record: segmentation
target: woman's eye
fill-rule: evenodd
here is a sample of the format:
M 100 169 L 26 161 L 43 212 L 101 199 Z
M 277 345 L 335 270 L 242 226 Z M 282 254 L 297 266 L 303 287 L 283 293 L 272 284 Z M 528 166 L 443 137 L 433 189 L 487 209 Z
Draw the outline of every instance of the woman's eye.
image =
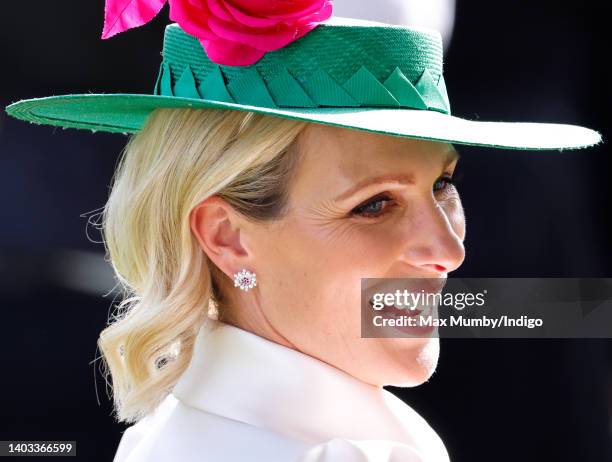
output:
M 384 214 L 388 208 L 388 203 L 392 201 L 391 197 L 385 196 L 381 196 L 371 199 L 364 203 L 358 206 L 351 211 L 351 215 L 356 215 L 364 217 L 373 218 L 378 217 Z
M 457 180 L 449 176 L 444 176 L 437 179 L 434 183 L 433 188 L 434 192 L 450 190 L 456 186 Z

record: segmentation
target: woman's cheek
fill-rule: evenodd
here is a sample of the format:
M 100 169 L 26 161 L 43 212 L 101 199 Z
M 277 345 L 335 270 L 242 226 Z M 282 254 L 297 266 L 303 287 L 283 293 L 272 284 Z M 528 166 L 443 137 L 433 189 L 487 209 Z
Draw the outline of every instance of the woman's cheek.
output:
M 410 233 L 404 221 L 400 220 L 386 220 L 385 223 L 371 226 L 369 229 L 362 229 L 359 233 L 359 239 L 356 239 L 351 247 L 351 251 L 354 258 L 353 267 L 358 274 L 363 275 L 371 275 L 367 277 L 378 277 L 375 275 L 385 274 L 388 272 L 388 268 L 393 265 L 402 251 L 406 237 L 406 233 Z

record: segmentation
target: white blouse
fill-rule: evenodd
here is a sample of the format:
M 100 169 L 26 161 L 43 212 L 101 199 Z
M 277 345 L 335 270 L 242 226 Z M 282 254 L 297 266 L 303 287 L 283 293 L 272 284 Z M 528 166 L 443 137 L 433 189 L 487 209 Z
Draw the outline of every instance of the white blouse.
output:
M 154 412 L 124 431 L 113 462 L 189 462 L 193 461 L 220 462 L 410 462 L 416 461 L 449 462 L 448 454 L 440 438 L 421 416 L 405 403 L 386 390 L 367 384 L 324 362 L 231 325 L 209 319 L 197 336 L 191 362 L 169 395 Z

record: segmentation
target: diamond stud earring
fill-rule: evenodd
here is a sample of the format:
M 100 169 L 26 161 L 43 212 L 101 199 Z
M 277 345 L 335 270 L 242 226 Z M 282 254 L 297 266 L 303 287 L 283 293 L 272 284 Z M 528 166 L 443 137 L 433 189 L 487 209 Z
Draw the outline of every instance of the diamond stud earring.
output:
M 255 273 L 249 271 L 243 268 L 242 270 L 234 274 L 234 287 L 240 287 L 241 290 L 247 291 L 251 289 L 257 285 L 256 277 Z

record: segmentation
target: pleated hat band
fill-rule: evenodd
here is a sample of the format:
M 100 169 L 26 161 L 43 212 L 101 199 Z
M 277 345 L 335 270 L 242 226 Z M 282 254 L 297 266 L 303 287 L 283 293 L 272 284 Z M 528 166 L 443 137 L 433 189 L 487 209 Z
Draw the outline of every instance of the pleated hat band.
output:
M 192 98 L 270 108 L 367 107 L 406 108 L 435 111 L 450 115 L 450 106 L 442 69 L 443 50 L 441 36 L 437 31 L 379 25 L 352 26 L 322 23 L 305 36 L 276 51 L 266 53 L 257 63 L 249 66 L 227 66 L 214 63 L 207 56 L 197 38 L 187 34 L 176 24 L 167 25 L 164 36 L 163 57 L 154 90 L 155 95 Z

